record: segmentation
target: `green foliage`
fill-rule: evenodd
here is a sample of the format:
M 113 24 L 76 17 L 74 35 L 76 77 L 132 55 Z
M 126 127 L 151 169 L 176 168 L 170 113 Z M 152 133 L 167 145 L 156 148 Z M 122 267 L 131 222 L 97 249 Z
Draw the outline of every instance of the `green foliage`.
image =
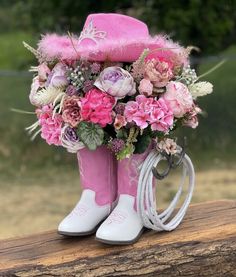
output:
M 32 34 L 21 31 L 18 32 L 1 34 L 0 39 L 0 69 L 8 70 L 12 70 L 16 71 L 17 70 L 28 69 L 29 65 L 32 64 L 30 65 L 36 64 L 36 60 L 32 54 L 26 49 L 23 46 L 22 41 L 26 41 L 30 44 L 35 45 L 37 37 L 33 38 Z
M 140 154 L 144 152 L 145 152 L 145 151 L 149 145 L 151 141 L 151 137 L 148 135 L 137 136 L 137 141 L 134 145 L 135 149 L 134 154 Z
M 104 131 L 98 124 L 94 124 L 89 122 L 85 122 L 83 121 L 79 123 L 78 128 L 78 135 L 80 140 L 91 150 L 96 150 L 97 147 L 102 145 L 104 137 Z
M 236 0 L 217 0 L 219 1 L 211 0 L 206 1 L 196 0 L 187 1 L 183 0 L 178 1 L 166 0 L 160 0 L 156 1 L 150 0 L 141 0 L 136 2 L 134 6 L 138 11 L 140 18 L 147 22 L 153 32 L 160 31 L 170 34 L 173 39 L 181 41 L 184 45 L 194 45 L 200 47 L 204 55 L 210 54 L 224 49 L 235 41 L 236 19 L 236 15 L 235 11 L 236 5 Z

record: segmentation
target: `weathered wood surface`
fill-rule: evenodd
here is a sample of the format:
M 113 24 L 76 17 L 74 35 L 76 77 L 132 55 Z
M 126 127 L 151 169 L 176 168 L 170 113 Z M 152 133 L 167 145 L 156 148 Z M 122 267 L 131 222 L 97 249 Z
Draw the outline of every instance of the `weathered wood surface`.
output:
M 182 224 L 175 231 L 158 233 L 147 231 L 136 244 L 129 246 L 108 246 L 95 241 L 93 236 L 82 238 L 63 238 L 54 231 L 18 238 L 0 241 L 0 276 L 98 276 L 191 276 L 195 277 L 208 276 L 216 276 L 231 277 L 236 276 L 236 201 L 223 201 L 218 201 L 192 205 L 189 210 Z

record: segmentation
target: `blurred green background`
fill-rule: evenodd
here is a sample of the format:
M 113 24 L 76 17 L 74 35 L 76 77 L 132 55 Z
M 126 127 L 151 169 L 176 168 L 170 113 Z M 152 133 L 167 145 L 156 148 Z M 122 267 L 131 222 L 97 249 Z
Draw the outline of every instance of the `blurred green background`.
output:
M 168 0 L 112 1 L 99 1 L 43 0 L 39 1 L 27 0 L 0 0 L 0 227 L 0 238 L 40 231 L 56 227 L 56 225 L 78 200 L 80 191 L 76 159 L 75 155 L 68 154 L 64 149 L 49 146 L 39 137 L 32 143 L 23 128 L 35 122 L 35 116 L 12 113 L 11 108 L 33 111 L 28 99 L 32 75 L 27 71 L 30 65 L 37 65 L 36 59 L 22 46 L 22 40 L 35 47 L 41 34 L 49 32 L 65 33 L 69 31 L 79 34 L 88 14 L 96 12 L 118 12 L 136 17 L 146 22 L 150 28 L 151 33 L 166 33 L 174 40 L 178 41 L 185 46 L 192 45 L 198 46 L 202 51 L 193 54 L 192 63 L 200 75 L 223 59 L 227 60 L 223 66 L 205 78 L 214 84 L 214 93 L 199 100 L 200 107 L 206 111 L 206 115 L 200 119 L 200 126 L 195 130 L 184 128 L 179 135 L 188 137 L 188 152 L 193 160 L 198 172 L 197 186 L 193 201 L 197 202 L 222 198 L 236 199 L 236 164 L 235 160 L 236 150 L 236 10 L 236 1 L 208 0 L 172 1 Z M 174 189 L 171 178 L 164 182 L 161 203 L 165 204 L 173 194 Z

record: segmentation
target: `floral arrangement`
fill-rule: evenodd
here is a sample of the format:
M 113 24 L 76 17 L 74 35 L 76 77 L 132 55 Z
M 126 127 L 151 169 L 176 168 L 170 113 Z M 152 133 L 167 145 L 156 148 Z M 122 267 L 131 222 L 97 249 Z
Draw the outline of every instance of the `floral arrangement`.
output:
M 158 150 L 164 150 L 170 154 L 176 152 L 176 145 L 172 139 L 175 129 L 185 125 L 195 129 L 198 125 L 198 116 L 202 112 L 196 101 L 198 97 L 211 93 L 213 88 L 211 83 L 199 81 L 194 69 L 191 69 L 188 61 L 189 49 L 184 49 L 181 54 L 163 48 L 154 50 L 145 49 L 137 61 L 131 63 L 99 62 L 79 59 L 71 61 L 56 59 L 58 60 L 39 59 L 40 64 L 32 69 L 35 73 L 31 87 L 30 98 L 31 103 L 36 106 L 37 122 L 28 128 L 30 133 L 36 131 L 33 137 L 40 133 L 42 138 L 49 144 L 65 147 L 70 152 L 76 152 L 85 146 L 94 151 L 98 146 L 105 145 L 116 155 L 117 159 L 122 159 L 136 153 L 144 152 L 152 140 L 156 141 Z M 32 51 L 32 47 L 26 46 Z

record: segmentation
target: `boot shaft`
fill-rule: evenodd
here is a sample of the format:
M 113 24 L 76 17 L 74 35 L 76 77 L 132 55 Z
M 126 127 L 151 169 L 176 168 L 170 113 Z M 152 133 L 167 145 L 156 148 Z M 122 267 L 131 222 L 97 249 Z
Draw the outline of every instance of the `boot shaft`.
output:
M 78 159 L 78 163 L 80 172 L 80 182 L 83 189 L 90 189 L 96 193 L 96 201 L 98 205 L 110 204 L 116 199 L 117 195 L 117 163 L 116 159 L 112 153 L 108 150 L 106 146 L 99 146 L 94 152 L 86 148 L 79 150 L 77 155 Z

